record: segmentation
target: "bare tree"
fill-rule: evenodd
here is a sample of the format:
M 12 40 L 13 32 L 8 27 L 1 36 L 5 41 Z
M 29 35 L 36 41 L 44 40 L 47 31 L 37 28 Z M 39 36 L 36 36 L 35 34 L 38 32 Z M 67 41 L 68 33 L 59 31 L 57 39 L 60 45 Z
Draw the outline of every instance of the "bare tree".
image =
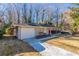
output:
M 53 17 L 53 12 L 51 8 L 48 8 L 47 12 L 48 18 L 48 24 L 52 25 Z
M 0 20 L 4 22 L 5 25 L 4 14 L 5 16 L 5 11 L 0 11 Z
M 17 16 L 17 23 L 20 24 L 20 10 L 19 5 L 15 5 L 17 4 L 14 5 L 16 10 Z
M 0 19 L 5 25 L 5 20 L 4 19 L 6 8 L 2 8 L 1 10 L 0 8 Z M 0 4 L 1 7 L 3 4 Z
M 36 21 L 38 25 L 39 19 L 38 15 L 39 17 L 40 8 L 35 8 L 36 16 Z
M 58 28 L 59 16 L 59 8 L 56 8 L 56 27 Z
M 27 7 L 26 9 L 27 6 L 24 2 L 22 10 L 23 16 L 23 20 L 24 18 L 25 23 L 28 23 L 27 14 Z
M 14 22 L 13 21 L 13 16 L 12 11 L 13 13 L 12 9 L 12 5 L 10 4 L 8 4 L 8 9 L 7 10 L 8 14 L 7 14 L 9 22 L 10 23 Z
M 44 18 L 45 12 L 47 10 L 43 9 L 42 12 L 42 20 L 41 18 L 42 22 L 44 22 Z
M 30 5 L 29 13 L 28 22 L 28 23 L 32 23 L 32 11 L 33 13 L 32 5 Z
M 63 31 L 64 30 L 64 26 L 65 20 L 64 19 L 64 15 L 65 14 L 61 13 L 60 18 L 61 18 L 59 26 L 60 30 Z

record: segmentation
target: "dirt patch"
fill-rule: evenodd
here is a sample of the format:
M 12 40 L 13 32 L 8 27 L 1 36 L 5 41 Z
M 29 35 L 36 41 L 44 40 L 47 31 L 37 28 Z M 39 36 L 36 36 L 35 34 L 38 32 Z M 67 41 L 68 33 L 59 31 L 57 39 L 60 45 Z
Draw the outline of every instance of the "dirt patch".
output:
M 17 55 L 24 56 L 40 56 L 40 54 L 36 51 L 28 44 L 20 40 L 16 39 L 4 39 L 0 40 L 0 55 L 3 56 Z
M 79 40 L 66 38 L 62 37 L 58 37 L 60 38 L 52 39 L 44 42 L 47 42 L 49 44 L 62 48 L 69 51 L 73 52 L 77 54 L 79 54 Z

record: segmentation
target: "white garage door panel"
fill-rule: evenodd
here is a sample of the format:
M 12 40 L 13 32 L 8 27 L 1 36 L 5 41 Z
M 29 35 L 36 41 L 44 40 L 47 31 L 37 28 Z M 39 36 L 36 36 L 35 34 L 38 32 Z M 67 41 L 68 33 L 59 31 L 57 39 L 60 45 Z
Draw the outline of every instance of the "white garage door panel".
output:
M 18 28 L 17 36 L 19 40 L 20 38 L 21 40 L 21 28 Z
M 34 37 L 35 37 L 35 32 L 34 28 L 21 28 L 21 39 L 29 38 Z

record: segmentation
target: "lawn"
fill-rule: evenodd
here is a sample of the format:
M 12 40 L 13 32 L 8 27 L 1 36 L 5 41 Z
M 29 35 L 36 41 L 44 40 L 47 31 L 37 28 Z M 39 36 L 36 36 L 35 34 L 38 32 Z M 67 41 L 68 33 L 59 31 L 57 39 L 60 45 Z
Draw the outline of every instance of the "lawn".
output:
M 36 51 L 28 44 L 20 40 L 16 39 L 4 39 L 0 40 L 0 56 L 11 56 L 12 54 L 12 56 L 16 55 L 23 56 L 40 56 L 40 54 Z
M 44 42 L 46 42 L 51 45 L 53 45 L 64 49 L 68 51 L 70 51 L 74 53 L 79 54 L 79 40 L 78 39 L 74 39 L 62 37 L 58 37 L 60 38 L 51 39 Z

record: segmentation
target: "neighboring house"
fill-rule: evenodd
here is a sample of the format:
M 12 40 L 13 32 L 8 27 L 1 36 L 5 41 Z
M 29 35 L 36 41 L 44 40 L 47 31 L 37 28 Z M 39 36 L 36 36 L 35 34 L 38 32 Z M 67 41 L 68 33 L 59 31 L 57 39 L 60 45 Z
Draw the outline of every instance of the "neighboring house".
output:
M 13 25 L 15 28 L 15 33 L 17 38 L 20 39 L 30 38 L 42 35 L 47 35 L 51 34 L 51 30 L 55 28 L 54 27 L 45 25 L 41 25 L 29 24 L 30 25 L 22 24 L 17 24 Z

